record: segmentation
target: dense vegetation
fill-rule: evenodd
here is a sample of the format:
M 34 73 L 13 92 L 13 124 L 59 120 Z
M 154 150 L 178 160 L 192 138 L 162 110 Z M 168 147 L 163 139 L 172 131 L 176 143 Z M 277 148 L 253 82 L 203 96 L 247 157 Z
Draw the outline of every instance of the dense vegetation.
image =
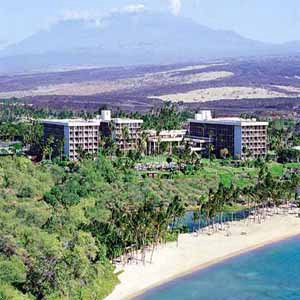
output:
M 115 168 L 110 161 L 100 156 L 97 161 L 87 160 L 78 165 L 70 163 L 62 164 L 43 163 L 36 165 L 22 157 L 10 158 L 1 158 L 0 163 L 0 283 L 0 299 L 101 299 L 111 291 L 117 281 L 111 261 L 120 255 L 130 246 L 143 251 L 147 246 L 169 239 L 174 239 L 168 229 L 168 225 L 185 211 L 184 202 L 178 197 L 163 201 L 149 190 L 146 183 L 140 183 L 128 173 Z
M 115 149 L 109 148 L 101 149 L 96 161 L 83 156 L 78 163 L 70 162 L 60 157 L 52 161 L 43 159 L 40 163 L 33 164 L 29 159 L 15 155 L 0 158 L 0 300 L 15 299 L 52 300 L 65 299 L 102 299 L 109 294 L 118 281 L 112 264 L 119 260 L 126 262 L 131 256 L 144 263 L 146 250 L 153 252 L 158 244 L 176 240 L 182 229 L 177 221 L 191 208 L 196 212 L 195 217 L 210 219 L 228 209 L 237 209 L 267 205 L 278 205 L 285 201 L 297 199 L 295 190 L 299 183 L 299 177 L 288 170 L 300 169 L 300 164 L 294 162 L 297 158 L 281 154 L 297 143 L 296 122 L 289 121 L 285 122 L 273 121 L 270 128 L 271 149 L 275 154 L 272 161 L 270 156 L 266 161 L 248 159 L 242 162 L 234 162 L 229 159 L 215 160 L 211 155 L 209 159 L 187 155 L 190 151 L 176 152 L 171 156 L 164 154 L 154 157 L 144 157 L 141 153 L 116 156 Z M 42 147 L 41 138 L 41 128 L 34 120 L 40 117 L 72 117 L 74 113 L 39 110 L 21 105 L 5 104 L 0 112 L 0 140 L 19 140 L 24 144 L 30 143 L 41 145 L 42 151 L 49 148 Z M 150 115 L 140 116 L 136 114 L 129 117 L 143 117 L 145 128 L 167 129 L 179 128 L 188 117 L 189 113 L 179 112 L 172 105 L 166 107 Z M 183 168 L 157 171 L 157 177 L 151 178 L 147 176 L 147 172 L 137 171 L 134 167 L 137 162 L 144 163 L 150 161 L 164 162 L 173 161 L 185 166 Z M 275 162 L 277 158 L 285 163 Z M 85 113 L 76 113 L 83 117 Z
M 176 239 L 180 228 L 173 226 L 170 232 L 169 225 L 183 215 L 187 206 L 198 207 L 203 216 L 212 217 L 229 206 L 236 204 L 243 206 L 280 201 L 287 197 L 294 198 L 294 189 L 298 182 L 296 178 L 283 178 L 285 166 L 273 163 L 257 167 L 236 167 L 225 166 L 219 161 L 210 162 L 204 160 L 201 168 L 191 173 L 185 174 L 179 172 L 168 178 L 144 178 L 139 172 L 125 168 L 119 161 L 112 161 L 100 155 L 96 161 L 84 160 L 78 164 L 66 162 L 53 163 L 47 162 L 35 164 L 23 157 L 0 158 L 0 299 L 101 299 L 111 291 L 117 281 L 111 261 L 129 252 L 137 253 L 138 248 L 143 262 L 145 250 L 151 247 L 154 251 L 157 244 Z
M 88 198 L 82 199 L 81 203 L 76 202 L 76 194 L 71 187 L 72 181 L 65 184 L 73 191 L 64 195 L 70 199 L 69 206 L 57 205 L 50 205 L 43 199 L 56 185 L 61 184 L 65 174 L 62 167 L 49 165 L 33 165 L 29 160 L 22 158 L 12 159 L 3 157 L 0 161 L 0 221 L 1 225 L 0 234 L 0 299 L 100 299 L 108 294 L 117 281 L 113 273 L 113 268 L 105 255 L 105 247 L 101 246 L 88 230 L 80 229 L 84 225 L 88 225 L 92 221 L 86 217 L 85 210 L 95 207 L 94 199 Z M 102 211 L 95 209 L 95 214 Z
M 36 108 L 17 100 L 13 101 L 7 101 L 3 100 L 0 104 L 0 141 L 20 141 L 24 144 L 32 144 L 37 145 L 41 150 L 42 136 L 42 128 L 38 123 L 38 119 L 54 118 L 58 118 L 58 119 L 79 117 L 84 119 L 93 118 L 100 114 L 102 109 L 106 109 L 105 105 L 97 110 L 99 111 L 91 112 L 82 111 L 76 112 L 65 110 L 59 110 Z M 159 131 L 166 129 L 178 129 L 182 128 L 182 124 L 190 117 L 192 117 L 191 113 L 177 111 L 176 106 L 169 103 L 163 107 L 149 114 L 143 115 L 136 113 L 127 114 L 121 111 L 117 111 L 115 114 L 116 117 L 121 117 L 138 118 L 144 120 L 143 129 L 155 129 Z

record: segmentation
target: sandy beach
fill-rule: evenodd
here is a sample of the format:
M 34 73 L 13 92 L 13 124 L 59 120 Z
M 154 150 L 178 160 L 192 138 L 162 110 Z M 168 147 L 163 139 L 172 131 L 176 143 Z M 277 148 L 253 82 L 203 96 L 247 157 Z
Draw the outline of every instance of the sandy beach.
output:
M 293 91 L 282 88 L 280 92 L 274 90 L 270 87 L 260 87 L 238 86 L 226 86 L 222 87 L 216 87 L 197 89 L 181 93 L 168 94 L 157 96 L 152 96 L 148 98 L 158 98 L 164 101 L 181 102 L 190 103 L 211 101 L 222 100 L 226 100 L 230 99 L 232 100 L 245 99 L 263 99 L 278 98 L 285 97 L 292 98 L 297 96 L 298 94 L 292 95 L 285 92 L 291 92 Z M 223 78 L 231 75 L 225 74 L 219 73 Z M 297 93 L 297 90 L 294 89 L 293 92 Z
M 245 220 L 237 222 L 232 222 L 229 229 L 230 235 L 225 231 L 220 231 L 211 235 L 202 232 L 198 237 L 196 234 L 180 234 L 178 248 L 176 243 L 170 243 L 160 247 L 155 251 L 152 264 L 148 263 L 145 265 L 133 263 L 125 266 L 118 266 L 116 271 L 122 271 L 119 277 L 120 283 L 106 300 L 126 300 L 138 295 L 147 290 L 184 275 L 231 257 L 262 246 L 300 234 L 300 219 L 294 215 L 275 215 L 269 217 L 261 224 Z

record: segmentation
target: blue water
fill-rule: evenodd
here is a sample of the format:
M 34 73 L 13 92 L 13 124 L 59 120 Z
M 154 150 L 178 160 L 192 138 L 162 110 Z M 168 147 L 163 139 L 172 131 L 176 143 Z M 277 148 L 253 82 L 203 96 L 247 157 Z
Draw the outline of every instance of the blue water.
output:
M 203 215 L 200 220 L 200 225 L 197 219 L 194 223 L 193 218 L 193 213 L 192 211 L 188 211 L 185 215 L 176 225 L 185 225 L 191 233 L 192 232 L 198 230 L 209 225 L 213 222 L 215 223 L 219 223 L 220 221 L 220 215 L 215 216 L 215 217 L 207 222 L 207 221 Z M 246 209 L 232 213 L 227 212 L 223 214 L 222 218 L 222 222 L 226 222 L 242 220 L 248 217 L 251 211 L 252 210 Z
M 230 259 L 226 261 L 208 268 L 178 279 L 150 291 L 142 296 L 136 298 L 135 300 L 240 300 L 300 300 L 300 238 L 294 238 L 282 242 L 270 245 Z

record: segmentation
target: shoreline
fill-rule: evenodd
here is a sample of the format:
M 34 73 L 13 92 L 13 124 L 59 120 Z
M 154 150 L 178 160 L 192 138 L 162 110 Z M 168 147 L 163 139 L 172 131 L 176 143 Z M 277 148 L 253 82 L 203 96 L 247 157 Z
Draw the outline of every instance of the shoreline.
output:
M 247 226 L 244 221 L 233 222 L 231 230 L 234 232 L 233 236 L 225 237 L 223 232 L 219 232 L 210 236 L 205 234 L 194 236 L 192 233 L 180 235 L 179 247 L 176 247 L 176 243 L 169 243 L 158 248 L 154 256 L 153 264 L 141 265 L 131 264 L 124 267 L 118 267 L 116 271 L 124 271 L 120 275 L 120 283 L 106 300 L 133 300 L 145 293 L 177 279 L 187 276 L 227 260 L 247 253 L 300 235 L 300 219 L 290 215 L 276 216 L 271 217 L 261 224 L 253 223 Z M 249 232 L 245 235 L 240 234 L 246 227 Z
M 288 235 L 288 236 L 274 240 L 268 241 L 262 244 L 259 244 L 252 247 L 229 254 L 225 256 L 200 265 L 193 268 L 193 269 L 189 270 L 177 275 L 174 275 L 174 277 L 164 280 L 156 284 L 129 296 L 121 300 L 137 300 L 135 298 L 140 296 L 154 289 L 169 283 L 176 280 L 193 274 L 199 271 L 204 270 L 212 266 L 215 266 L 233 258 L 245 254 L 249 253 L 253 251 L 261 249 L 267 246 L 271 246 L 272 244 L 276 244 L 292 238 L 295 238 L 300 236 L 300 231 L 299 234 L 291 235 L 293 236 Z

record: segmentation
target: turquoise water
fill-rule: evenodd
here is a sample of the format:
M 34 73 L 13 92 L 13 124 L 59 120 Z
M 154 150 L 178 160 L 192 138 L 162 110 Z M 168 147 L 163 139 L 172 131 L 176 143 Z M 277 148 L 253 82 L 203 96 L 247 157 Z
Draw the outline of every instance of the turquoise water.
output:
M 192 232 L 198 230 L 200 225 L 200 228 L 206 227 L 213 221 L 211 219 L 207 224 L 207 222 L 203 216 L 201 217 L 200 224 L 198 220 L 194 222 L 193 219 L 193 213 L 192 211 L 188 211 L 185 215 L 178 223 L 178 225 L 185 225 L 191 233 Z M 222 221 L 224 222 L 228 222 L 233 221 L 242 220 L 249 216 L 250 211 L 249 209 L 245 209 L 245 210 L 238 211 L 233 213 L 224 213 L 222 217 Z M 220 221 L 220 215 L 216 215 L 213 219 L 215 223 L 221 222 Z
M 263 248 L 232 258 L 221 263 L 176 280 L 150 291 L 142 296 L 135 298 L 135 300 L 240 300 L 300 300 L 300 238 L 293 238 L 285 241 L 267 246 Z

